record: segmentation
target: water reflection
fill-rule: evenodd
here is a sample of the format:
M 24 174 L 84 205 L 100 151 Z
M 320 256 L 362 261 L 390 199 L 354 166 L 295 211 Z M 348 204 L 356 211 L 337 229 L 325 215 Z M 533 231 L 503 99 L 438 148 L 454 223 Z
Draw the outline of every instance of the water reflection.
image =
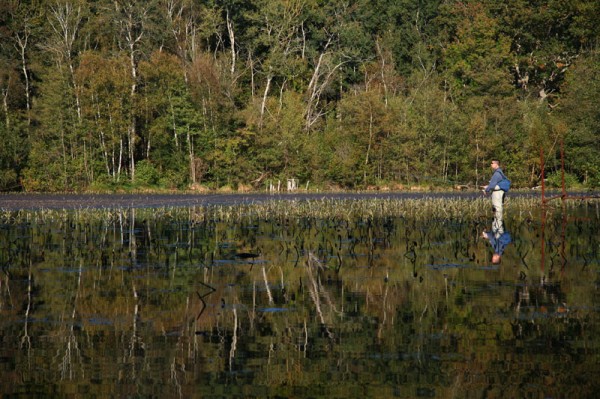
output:
M 506 248 L 512 241 L 512 237 L 510 233 L 504 228 L 504 223 L 494 224 L 490 230 L 482 232 L 482 238 L 487 239 L 493 251 L 491 259 L 492 264 L 500 264 L 501 262 L 502 256 Z
M 30 216 L 0 224 L 0 331 L 0 372 L 3 377 L 0 393 L 7 396 L 153 396 L 176 397 L 224 396 L 443 397 L 586 397 L 597 391 L 600 322 L 598 312 L 600 269 L 597 207 L 586 205 L 572 210 L 567 224 L 561 213 L 542 216 L 533 212 L 505 219 L 511 244 L 495 232 L 482 239 L 483 219 L 387 217 L 333 218 L 328 219 L 248 216 L 229 223 L 192 209 L 186 214 L 125 209 L 89 218 L 71 211 L 46 219 Z M 490 251 L 502 255 L 502 267 L 489 268 Z

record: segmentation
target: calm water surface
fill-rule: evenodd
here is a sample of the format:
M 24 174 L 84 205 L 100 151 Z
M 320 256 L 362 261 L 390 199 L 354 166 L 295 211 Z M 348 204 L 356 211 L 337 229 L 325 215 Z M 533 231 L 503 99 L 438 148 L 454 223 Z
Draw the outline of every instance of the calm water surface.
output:
M 529 397 L 534 398 L 593 397 L 600 387 L 600 318 L 599 210 L 596 202 L 584 202 L 544 216 L 539 208 L 513 215 L 508 207 L 501 265 L 491 264 L 492 243 L 481 234 L 489 229 L 491 212 L 478 218 L 336 217 L 331 218 L 244 215 L 231 222 L 193 206 L 175 210 L 124 208 L 92 211 L 6 212 L 0 225 L 0 394 L 9 397 L 378 397 Z

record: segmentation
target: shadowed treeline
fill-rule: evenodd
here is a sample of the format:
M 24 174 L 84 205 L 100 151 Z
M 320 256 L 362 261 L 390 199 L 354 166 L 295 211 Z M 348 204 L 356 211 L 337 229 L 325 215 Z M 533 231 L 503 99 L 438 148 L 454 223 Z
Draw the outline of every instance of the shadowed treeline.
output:
M 503 0 L 213 0 L 75 0 L 39 1 L 9 0 L 0 3 L 0 191 L 49 192 L 136 192 L 143 191 L 244 192 L 291 186 L 312 190 L 362 189 L 408 190 L 475 188 L 487 182 L 489 159 L 499 156 L 515 188 L 538 187 L 544 174 L 553 187 L 561 187 L 559 142 L 564 142 L 566 181 L 569 188 L 600 188 L 600 162 L 597 157 L 600 90 L 600 36 L 595 15 L 600 15 L 598 0 Z M 546 154 L 544 167 L 539 166 L 540 149 Z

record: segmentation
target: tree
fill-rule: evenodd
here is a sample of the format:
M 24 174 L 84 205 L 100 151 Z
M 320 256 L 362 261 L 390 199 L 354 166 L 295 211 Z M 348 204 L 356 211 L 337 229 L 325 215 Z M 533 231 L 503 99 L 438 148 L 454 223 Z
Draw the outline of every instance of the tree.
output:
M 600 99 L 600 52 L 596 49 L 588 56 L 578 59 L 567 74 L 563 96 L 559 106 L 558 113 L 562 119 L 566 121 L 564 136 L 564 141 L 566 149 L 566 166 L 569 172 L 573 173 L 584 183 L 589 186 L 596 187 L 600 184 L 600 161 L 597 155 L 600 150 L 600 133 L 598 129 L 600 125 L 600 111 L 597 106 Z
M 596 45 L 599 35 L 595 25 L 595 17 L 600 11 L 600 6 L 597 1 L 591 0 L 564 1 L 544 0 L 528 1 L 520 0 L 512 0 L 505 4 L 493 6 L 502 23 L 500 28 L 505 35 L 511 37 L 511 47 L 513 59 L 514 84 L 520 88 L 523 97 L 531 96 L 554 106 L 560 97 L 561 87 L 564 81 L 565 74 L 576 58 L 584 51 L 588 51 Z
M 23 173 L 23 185 L 26 191 L 69 191 L 76 190 L 89 183 L 85 179 L 85 170 L 82 157 L 77 156 L 81 148 L 77 138 L 77 126 L 79 126 L 76 103 L 72 91 L 72 81 L 68 72 L 63 68 L 50 69 L 38 101 L 35 123 L 41 125 L 44 129 L 37 129 L 31 137 L 31 150 L 27 167 Z
M 124 55 L 118 54 L 110 58 L 95 52 L 87 52 L 82 55 L 76 76 L 81 92 L 83 116 L 86 131 L 90 133 L 91 159 L 96 163 L 103 166 L 94 172 L 98 175 L 105 173 L 114 184 L 120 182 L 124 170 L 127 166 L 126 157 L 127 132 L 129 124 L 131 109 L 130 97 L 131 77 L 129 70 L 129 59 Z
M 175 172 L 182 169 L 181 160 L 187 158 L 188 182 L 197 183 L 202 176 L 203 171 L 197 169 L 199 159 L 197 152 L 198 147 L 203 152 L 207 151 L 208 144 L 202 134 L 205 130 L 206 122 L 202 113 L 196 106 L 184 81 L 184 69 L 175 57 L 160 53 L 154 53 L 149 62 L 141 65 L 143 69 L 144 93 L 144 100 L 149 106 L 148 112 L 149 133 L 145 140 L 147 147 L 146 158 L 156 161 L 159 170 Z
M 131 110 L 129 127 L 127 131 L 127 147 L 129 162 L 129 170 L 132 182 L 135 180 L 136 145 L 139 139 L 138 134 L 138 116 L 136 112 L 138 109 L 137 98 L 139 79 L 139 61 L 142 44 L 147 34 L 146 29 L 151 9 L 153 2 L 145 3 L 136 2 L 129 0 L 119 0 L 114 2 L 114 12 L 118 35 L 117 38 L 120 50 L 126 53 L 129 59 L 129 63 L 131 78 L 130 96 Z
M 159 184 L 182 187 L 195 182 L 213 186 L 251 184 L 258 188 L 268 178 L 298 177 L 318 184 L 358 187 L 396 182 L 481 184 L 487 180 L 489 158 L 498 156 L 517 187 L 538 184 L 540 145 L 555 164 L 559 140 L 564 139 L 570 173 L 592 187 L 597 184 L 598 167 L 591 151 L 597 146 L 595 113 L 586 104 L 595 103 L 596 51 L 600 37 L 596 21 L 600 3 L 594 0 L 509 0 L 505 3 L 491 0 L 331 0 L 157 0 L 138 2 L 127 0 L 63 0 L 56 2 L 12 0 L 0 3 L 0 176 L 0 186 L 5 189 L 21 184 L 28 190 L 84 190 L 94 184 L 128 185 L 135 181 L 136 167 L 141 161 L 149 177 L 159 172 Z
M 239 141 L 236 137 L 236 121 L 238 117 L 233 99 L 228 91 L 230 87 L 229 74 L 226 64 L 215 58 L 209 53 L 203 52 L 196 56 L 194 62 L 190 65 L 187 73 L 189 77 L 189 94 L 197 110 L 202 114 L 202 129 L 197 141 L 198 150 L 205 155 L 204 166 L 208 175 L 220 182 L 224 181 L 231 181 L 230 177 L 236 175 L 241 172 L 234 170 L 238 144 L 245 142 L 245 138 Z M 223 157 L 221 153 L 224 147 L 232 155 Z
M 444 65 L 454 98 L 458 100 L 463 96 L 501 96 L 509 94 L 511 90 L 511 78 L 508 63 L 509 59 L 510 41 L 500 30 L 499 21 L 488 12 L 481 3 L 468 2 L 466 3 L 456 3 L 448 10 L 454 19 L 450 24 L 449 28 L 452 33 L 444 50 Z
M 344 116 L 340 124 L 339 128 L 348 139 L 347 143 L 355 148 L 349 147 L 344 151 L 338 153 L 341 162 L 352 169 L 354 177 L 362 180 L 362 185 L 374 184 L 379 176 L 376 158 L 388 125 L 385 105 L 381 91 L 381 87 L 378 86 L 369 90 L 359 91 L 342 99 L 340 103 L 340 111 Z M 349 164 L 348 159 L 343 159 L 347 155 L 346 151 L 351 149 L 353 162 Z M 356 171 L 360 171 L 360 175 Z

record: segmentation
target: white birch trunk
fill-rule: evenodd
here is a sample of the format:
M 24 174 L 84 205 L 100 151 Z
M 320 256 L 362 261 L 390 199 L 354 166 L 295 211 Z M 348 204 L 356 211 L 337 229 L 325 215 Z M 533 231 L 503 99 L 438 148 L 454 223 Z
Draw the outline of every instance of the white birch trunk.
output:
M 21 59 L 21 68 L 23 73 L 25 84 L 26 109 L 27 111 L 27 122 L 29 126 L 31 123 L 31 118 L 30 111 L 31 107 L 30 90 L 30 84 L 29 75 L 27 71 L 26 50 L 28 44 L 29 34 L 30 34 L 29 30 L 26 26 L 24 31 L 23 36 L 17 34 L 16 39 Z
M 233 26 L 233 24 L 229 16 L 229 10 L 227 10 L 226 13 L 226 21 L 228 33 L 229 34 L 231 53 L 231 69 L 230 67 L 231 75 L 233 76 L 235 72 L 236 57 L 235 44 L 235 36 Z
M 263 96 L 260 113 L 260 120 L 259 127 L 262 128 L 264 115 L 266 107 L 266 103 L 268 95 L 268 93 L 270 89 L 270 85 L 272 80 L 272 76 L 270 74 L 267 79 L 267 84 L 266 82 L 265 90 Z

